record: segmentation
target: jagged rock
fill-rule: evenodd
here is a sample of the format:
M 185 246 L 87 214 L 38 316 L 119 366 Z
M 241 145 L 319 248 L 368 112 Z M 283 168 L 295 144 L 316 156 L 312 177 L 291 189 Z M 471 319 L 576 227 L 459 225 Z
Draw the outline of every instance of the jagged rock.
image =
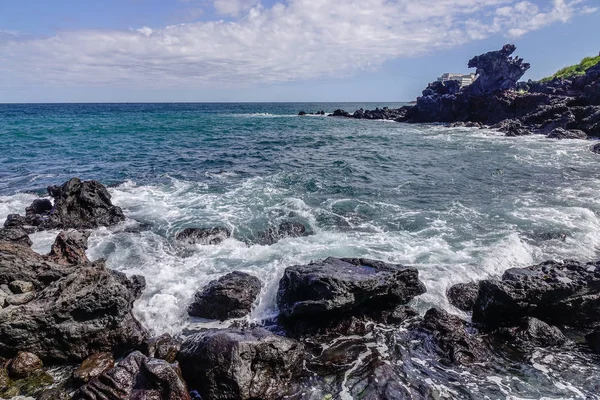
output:
M 223 321 L 227 319 L 243 317 L 249 313 L 254 303 L 260 292 L 262 284 L 258 278 L 242 272 L 236 271 L 224 276 L 217 280 L 211 282 L 201 291 L 196 293 L 193 301 L 188 310 L 188 314 L 191 316 L 210 319 L 218 319 Z
M 463 311 L 469 312 L 472 311 L 475 301 L 478 295 L 479 288 L 478 283 L 472 282 L 467 283 L 460 283 L 452 286 L 447 290 L 446 294 L 450 304 Z
M 177 364 L 170 364 L 163 360 L 149 358 L 137 351 L 132 353 L 124 359 L 115 367 L 105 372 L 82 387 L 75 394 L 73 400 L 189 400 L 190 398 L 186 385 L 180 377 L 180 372 Z
M 8 286 L 12 293 L 17 294 L 23 294 L 27 293 L 32 292 L 34 291 L 34 287 L 33 283 L 25 281 L 16 280 L 11 282 L 10 282 Z
M 512 136 L 510 137 L 529 135 L 533 133 L 529 129 L 525 128 L 523 124 L 519 120 L 513 119 L 506 119 L 492 126 L 491 125 L 491 129 L 496 129 L 506 134 L 506 136 Z
M 431 334 L 432 338 L 437 344 L 440 353 L 444 358 L 453 363 L 462 364 L 469 364 L 475 361 L 484 359 L 488 355 L 488 351 L 482 340 L 467 323 L 458 317 L 436 308 L 432 308 L 426 312 L 422 325 L 422 328 Z
M 32 353 L 25 352 L 19 351 L 16 356 L 11 362 L 8 369 L 9 374 L 12 378 L 17 379 L 25 378 L 32 374 L 33 372 L 42 368 L 43 366 L 43 362 L 39 357 Z
M 124 274 L 106 269 L 103 259 L 93 263 L 88 261 L 75 265 L 58 264 L 51 256 L 42 256 L 25 247 L 2 242 L 0 246 L 0 284 L 16 280 L 31 281 L 36 288 L 35 297 L 24 304 L 11 306 L 0 310 L 0 356 L 13 356 L 17 349 L 34 353 L 44 360 L 59 361 L 81 361 L 94 352 L 105 351 L 119 353 L 127 349 L 137 348 L 146 337 L 146 332 L 131 313 L 134 301 L 140 296 L 145 285 L 144 278 L 134 276 L 127 278 Z M 33 296 L 35 292 L 29 292 L 19 296 Z M 10 295 L 7 302 L 11 304 Z
M 18 306 L 21 305 L 26 304 L 32 301 L 35 297 L 35 292 L 26 292 L 28 293 L 16 294 L 10 295 L 6 297 L 5 302 L 8 305 Z
M 166 333 L 156 338 L 151 338 L 147 340 L 144 346 L 144 351 L 146 355 L 150 357 L 164 360 L 170 363 L 174 363 L 181 347 L 180 341 L 175 339 L 169 334 Z
M 290 237 L 301 237 L 310 235 L 306 228 L 302 223 L 293 221 L 285 221 L 280 224 L 276 227 L 269 227 L 267 231 L 260 235 L 257 242 L 262 245 L 271 245 L 285 238 Z
M 287 268 L 279 284 L 277 302 L 281 315 L 286 318 L 315 317 L 320 314 L 334 314 L 368 306 L 374 309 L 391 309 L 400 304 L 405 304 L 415 297 L 425 292 L 425 288 L 418 278 L 418 271 L 414 268 L 367 259 L 345 259 L 329 258 L 325 260 Z M 328 318 L 323 315 L 317 318 Z
M 198 390 L 204 400 L 225 399 L 235 399 L 246 400 L 259 398 L 266 400 L 280 398 L 286 394 L 302 371 L 304 352 L 302 344 L 291 339 L 275 335 L 260 327 L 247 330 L 211 330 L 193 335 L 185 340 L 178 357 L 186 381 L 192 390 Z
M 561 128 L 556 128 L 546 137 L 556 139 L 587 139 L 587 134 L 580 130 L 568 130 Z
M 338 117 L 352 117 L 352 114 L 349 113 L 345 111 L 340 109 L 336 109 L 331 116 Z
M 217 227 L 215 228 L 187 228 L 177 234 L 176 239 L 190 244 L 211 245 L 215 245 L 219 244 L 231 236 L 231 232 L 226 227 Z
M 61 186 L 48 186 L 48 192 L 54 199 L 54 206 L 48 210 L 49 200 L 36 200 L 27 208 L 25 217 L 10 215 L 5 223 L 4 227 L 16 226 L 29 227 L 30 231 L 49 229 L 90 229 L 105 226 L 114 225 L 124 220 L 125 216 L 120 208 L 112 204 L 110 195 L 105 187 L 97 181 L 82 181 L 78 178 L 73 178 Z
M 87 243 L 90 233 L 71 230 L 66 232 L 60 232 L 51 248 L 50 258 L 59 263 L 76 264 L 89 262 L 86 253 L 87 247 Z
M 518 327 L 512 328 L 501 328 L 498 333 L 507 336 L 511 341 L 521 345 L 540 347 L 561 346 L 566 342 L 566 338 L 559 328 L 551 326 L 536 318 L 529 317 L 523 319 Z
M 0 229 L 0 241 L 5 241 L 23 245 L 29 247 L 33 244 L 31 240 L 28 235 L 27 231 L 20 226 L 18 227 L 14 227 L 4 228 Z
M 515 89 L 518 81 L 525 73 L 530 68 L 530 64 L 524 63 L 522 59 L 517 57 L 510 57 L 517 48 L 511 44 L 507 44 L 501 50 L 489 52 L 475 57 L 470 60 L 468 64 L 468 68 L 476 68 L 477 79 L 467 88 L 471 93 L 479 95 L 493 92 L 501 90 Z
M 86 383 L 114 367 L 115 361 L 111 353 L 103 352 L 93 354 L 84 360 L 82 364 L 73 372 L 73 378 L 81 382 Z
M 510 269 L 504 273 L 501 280 L 485 280 L 480 282 L 479 295 L 474 307 L 473 321 L 484 323 L 490 326 L 516 326 L 523 317 L 534 317 L 554 325 L 565 325 L 583 328 L 592 328 L 600 325 L 600 315 L 597 311 L 600 306 L 600 264 L 589 263 L 585 264 L 569 260 L 562 262 L 548 261 L 531 267 Z
M 597 352 L 595 353 L 600 353 L 600 330 L 597 330 L 585 336 L 586 341 L 593 351 Z

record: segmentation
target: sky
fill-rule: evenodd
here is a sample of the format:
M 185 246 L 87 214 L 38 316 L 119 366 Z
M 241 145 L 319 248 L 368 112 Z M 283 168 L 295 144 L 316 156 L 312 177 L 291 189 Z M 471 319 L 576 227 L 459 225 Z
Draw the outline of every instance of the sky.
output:
M 600 0 L 215 0 L 0 0 L 0 102 L 92 102 L 351 101 L 392 102 L 414 100 L 430 81 L 445 72 L 472 72 L 467 67 L 468 59 L 512 42 L 517 46 L 517 54 L 533 65 L 523 79 L 539 79 L 600 51 Z

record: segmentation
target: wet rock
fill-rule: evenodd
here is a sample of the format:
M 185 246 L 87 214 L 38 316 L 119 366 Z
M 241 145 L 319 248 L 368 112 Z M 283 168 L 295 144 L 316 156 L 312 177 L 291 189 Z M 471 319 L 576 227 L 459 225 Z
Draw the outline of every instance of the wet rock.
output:
M 185 340 L 178 357 L 184 377 L 192 390 L 198 390 L 204 400 L 223 399 L 274 399 L 283 397 L 290 389 L 303 368 L 304 348 L 300 343 L 288 338 L 277 336 L 260 327 L 247 330 L 211 330 L 193 335 Z
M 21 305 L 26 304 L 32 301 L 35 297 L 35 292 L 26 292 L 28 293 L 16 294 L 10 295 L 6 297 L 5 302 L 8 305 L 18 306 Z
M 479 288 L 478 283 L 472 282 L 467 283 L 460 283 L 452 286 L 447 290 L 446 294 L 450 304 L 463 311 L 469 312 L 472 311 L 473 306 L 478 295 Z
M 50 257 L 55 261 L 60 263 L 75 264 L 90 262 L 86 254 L 88 240 L 90 233 L 72 230 L 60 232 L 51 248 Z
M 522 346 L 539 347 L 562 346 L 567 340 L 566 338 L 559 328 L 551 326 L 536 318 L 529 317 L 523 319 L 518 327 L 514 328 L 500 328 L 499 333 L 508 337 L 510 341 Z
M 290 237 L 300 237 L 309 236 L 310 234 L 304 224 L 299 222 L 291 221 L 286 221 L 275 227 L 271 227 L 258 238 L 258 244 L 265 245 L 271 245 L 285 238 Z
M 528 135 L 532 134 L 531 130 L 525 127 L 519 120 L 513 119 L 502 120 L 500 123 L 491 126 L 491 129 L 496 129 L 500 131 L 505 133 L 506 135 L 511 137 Z
M 44 360 L 59 361 L 81 361 L 92 353 L 104 351 L 119 353 L 127 349 L 137 348 L 145 338 L 147 333 L 131 313 L 134 301 L 140 296 L 145 285 L 144 278 L 134 276 L 128 279 L 124 274 L 106 269 L 103 259 L 93 263 L 88 261 L 75 265 L 58 264 L 51 256 L 42 256 L 25 247 L 2 242 L 0 246 L 0 282 L 19 280 L 32 282 L 36 289 L 35 296 L 33 292 L 12 296 L 29 296 L 27 304 L 16 303 L 8 297 L 7 302 L 14 305 L 0 311 L 0 356 L 13 357 L 17 349 L 34 353 Z
M 16 357 L 12 360 L 8 368 L 9 374 L 13 379 L 18 379 L 25 378 L 29 376 L 34 372 L 42 368 L 43 366 L 42 360 L 37 356 L 35 354 L 21 351 L 17 353 Z
M 28 224 L 28 220 L 24 217 L 18 214 L 9 214 L 6 219 L 4 223 L 4 228 L 21 228 L 25 230 L 26 232 L 30 233 L 34 231 L 34 229 L 24 229 L 26 228 Z
M 345 312 L 364 306 L 368 306 L 374 309 L 391 309 L 400 304 L 405 304 L 415 297 L 425 292 L 425 288 L 418 278 L 418 271 L 413 268 L 366 259 L 345 259 L 329 258 L 325 260 L 287 268 L 279 284 L 277 302 L 281 315 L 286 318 L 293 318 Z
M 29 247 L 33 244 L 31 240 L 28 235 L 27 231 L 20 226 L 16 227 L 4 228 L 0 229 L 0 241 L 5 241 L 23 245 Z
M 298 114 L 298 116 L 304 116 L 308 114 L 304 111 L 300 111 Z
M 600 154 L 600 143 L 593 145 L 591 149 L 593 153 Z
M 597 330 L 585 336 L 586 341 L 593 351 L 597 353 L 600 353 L 600 330 Z
M 262 284 L 258 278 L 242 272 L 235 271 L 209 283 L 202 291 L 196 293 L 193 302 L 188 309 L 188 314 L 191 316 L 210 319 L 226 320 L 226 319 L 243 317 L 250 312 L 255 301 L 260 293 Z
M 12 293 L 17 294 L 23 294 L 28 293 L 34 291 L 34 287 L 33 283 L 25 281 L 16 280 L 11 282 L 10 282 L 8 286 Z
M 217 227 L 215 228 L 187 228 L 177 234 L 176 239 L 190 244 L 209 245 L 215 245 L 219 244 L 232 235 L 226 227 Z
M 553 325 L 564 325 L 583 328 L 593 328 L 600 325 L 600 315 L 597 311 L 600 306 L 600 265 L 593 263 L 585 264 L 569 260 L 562 262 L 549 261 L 526 268 L 514 268 L 505 272 L 501 280 L 485 280 L 480 282 L 479 295 L 474 307 L 473 321 L 493 326 L 516 326 L 525 317 L 534 317 Z
M 436 342 L 440 353 L 447 361 L 457 364 L 469 364 L 475 361 L 485 359 L 488 354 L 487 348 L 481 339 L 470 325 L 458 317 L 436 308 L 432 308 L 426 312 L 423 322 L 422 328 L 431 334 L 432 339 Z
M 547 137 L 549 138 L 562 140 L 560 139 L 587 139 L 587 134 L 580 130 L 568 130 L 561 128 L 555 128 Z
M 337 109 L 329 116 L 340 117 L 352 117 L 352 114 L 351 114 L 344 110 L 338 109 Z
M 26 210 L 26 216 L 10 215 L 5 223 L 5 227 L 16 226 L 31 227 L 30 230 L 61 229 L 92 229 L 101 226 L 111 226 L 123 221 L 125 217 L 121 209 L 112 204 L 110 195 L 105 186 L 96 181 L 82 181 L 78 178 L 73 178 L 60 186 L 48 186 L 48 192 L 54 199 L 54 206 L 47 200 L 40 199 L 36 200 Z
M 174 363 L 181 347 L 180 341 L 175 339 L 170 335 L 165 333 L 159 337 L 148 339 L 145 344 L 144 349 L 146 355 L 150 357 L 164 360 L 170 363 Z
M 112 368 L 79 389 L 74 396 L 74 400 L 102 400 L 106 399 L 117 400 L 189 400 L 190 398 L 186 385 L 180 377 L 180 372 L 177 364 L 170 364 L 163 360 L 149 358 L 138 352 L 133 352 L 119 363 L 116 367 Z
M 502 90 L 515 89 L 519 80 L 525 73 L 530 68 L 530 64 L 524 63 L 522 59 L 518 57 L 510 57 L 515 52 L 516 48 L 513 44 L 506 44 L 501 50 L 489 52 L 475 57 L 470 60 L 468 64 L 468 68 L 477 68 L 476 73 L 478 77 L 468 88 L 471 93 L 476 94 L 484 94 Z
M 100 353 L 96 353 L 86 358 L 83 362 L 73 373 L 73 378 L 81 382 L 86 383 L 114 367 L 115 361 L 111 353 L 102 352 Z

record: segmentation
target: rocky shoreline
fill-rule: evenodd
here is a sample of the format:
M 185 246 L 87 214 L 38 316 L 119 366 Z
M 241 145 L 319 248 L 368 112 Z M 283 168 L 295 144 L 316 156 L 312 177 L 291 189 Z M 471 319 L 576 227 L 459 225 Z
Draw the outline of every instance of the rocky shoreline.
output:
M 461 87 L 458 81 L 434 82 L 430 83 L 413 105 L 394 109 L 387 108 L 371 110 L 360 109 L 352 113 L 342 110 L 336 110 L 329 116 L 363 119 L 393 120 L 398 122 L 417 123 L 443 123 L 450 127 L 470 127 L 495 129 L 509 136 L 520 136 L 536 134 L 556 139 L 583 139 L 600 137 L 600 63 L 588 69 L 585 74 L 571 79 L 556 78 L 545 82 L 518 82 L 530 66 L 520 58 L 512 56 L 517 47 L 509 44 L 497 51 L 492 51 L 475 57 L 469 61 L 468 68 L 476 68 L 477 79 L 469 86 Z
M 507 270 L 501 278 L 456 285 L 447 291 L 451 304 L 472 315 L 471 321 L 433 307 L 422 316 L 408 304 L 427 291 L 415 268 L 373 260 L 333 258 L 287 267 L 277 287 L 278 318 L 256 324 L 243 319 L 255 305 L 263 283 L 258 278 L 241 272 L 230 273 L 200 289 L 190 303 L 189 316 L 230 322 L 229 327 L 153 337 L 132 314 L 133 306 L 145 288 L 144 277 L 126 275 L 106 268 L 104 260 L 88 260 L 86 253 L 89 229 L 117 224 L 125 219 L 122 210 L 112 204 L 108 191 L 101 183 L 74 178 L 59 187 L 47 188 L 53 201 L 37 200 L 27 209 L 25 217 L 11 214 L 0 231 L 0 398 L 23 396 L 38 399 L 241 399 L 324 398 L 306 393 L 306 388 L 317 382 L 343 388 L 345 398 L 427 399 L 440 395 L 435 386 L 415 377 L 409 386 L 402 384 L 389 362 L 406 363 L 417 355 L 451 366 L 474 368 L 482 362 L 496 362 L 499 353 L 531 354 L 543 347 L 558 352 L 568 348 L 592 355 L 600 351 L 600 262 L 586 264 L 569 260 Z M 176 240 L 208 246 L 217 245 L 231 233 L 223 228 L 199 228 L 182 231 Z M 33 252 L 28 232 L 61 228 L 48 255 Z M 387 354 L 365 340 L 375 334 L 409 347 L 413 357 Z M 285 235 L 296 236 L 307 234 L 297 223 L 289 222 L 264 233 L 265 243 L 272 243 Z M 54 372 L 58 367 L 63 372 L 59 378 Z

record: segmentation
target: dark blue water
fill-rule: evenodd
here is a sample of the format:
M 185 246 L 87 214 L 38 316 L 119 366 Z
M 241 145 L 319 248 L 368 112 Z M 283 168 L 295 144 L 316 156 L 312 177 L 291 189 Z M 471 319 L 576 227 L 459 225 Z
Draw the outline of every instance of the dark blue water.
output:
M 136 306 L 136 314 L 153 331 L 177 333 L 193 322 L 186 318 L 185 309 L 194 292 L 210 280 L 232 270 L 243 270 L 259 276 L 265 284 L 260 303 L 251 318 L 258 320 L 275 314 L 274 294 L 284 267 L 330 256 L 368 257 L 417 266 L 429 292 L 412 305 L 423 311 L 434 304 L 457 313 L 447 302 L 444 292 L 453 283 L 499 275 L 508 268 L 533 264 L 547 259 L 597 260 L 600 246 L 600 164 L 586 141 L 553 141 L 539 137 L 507 138 L 493 131 L 312 116 L 298 117 L 296 113 L 391 106 L 396 108 L 402 104 L 261 103 L 257 104 L 142 104 L 0 105 L 0 220 L 12 212 L 20 212 L 50 184 L 59 184 L 74 176 L 108 183 L 114 202 L 125 209 L 129 221 L 117 229 L 98 229 L 91 237 L 89 253 L 91 258 L 106 257 L 111 268 L 147 276 L 148 288 Z M 589 398 L 593 393 L 591 379 L 600 375 L 587 358 L 559 359 L 540 352 L 519 371 L 490 368 L 463 380 L 463 384 L 476 382 L 473 397 L 508 398 L 512 395 L 523 398 Z M 220 246 L 185 248 L 173 241 L 174 234 L 184 227 L 227 225 L 235 236 Z M 315 234 L 309 237 L 284 240 L 272 246 L 254 245 L 251 239 L 272 224 L 291 219 L 301 221 Z M 56 232 L 34 234 L 35 249 L 46 252 Z M 453 393 L 439 372 L 431 377 L 452 399 L 461 396 Z M 575 379 L 583 370 L 587 379 Z

